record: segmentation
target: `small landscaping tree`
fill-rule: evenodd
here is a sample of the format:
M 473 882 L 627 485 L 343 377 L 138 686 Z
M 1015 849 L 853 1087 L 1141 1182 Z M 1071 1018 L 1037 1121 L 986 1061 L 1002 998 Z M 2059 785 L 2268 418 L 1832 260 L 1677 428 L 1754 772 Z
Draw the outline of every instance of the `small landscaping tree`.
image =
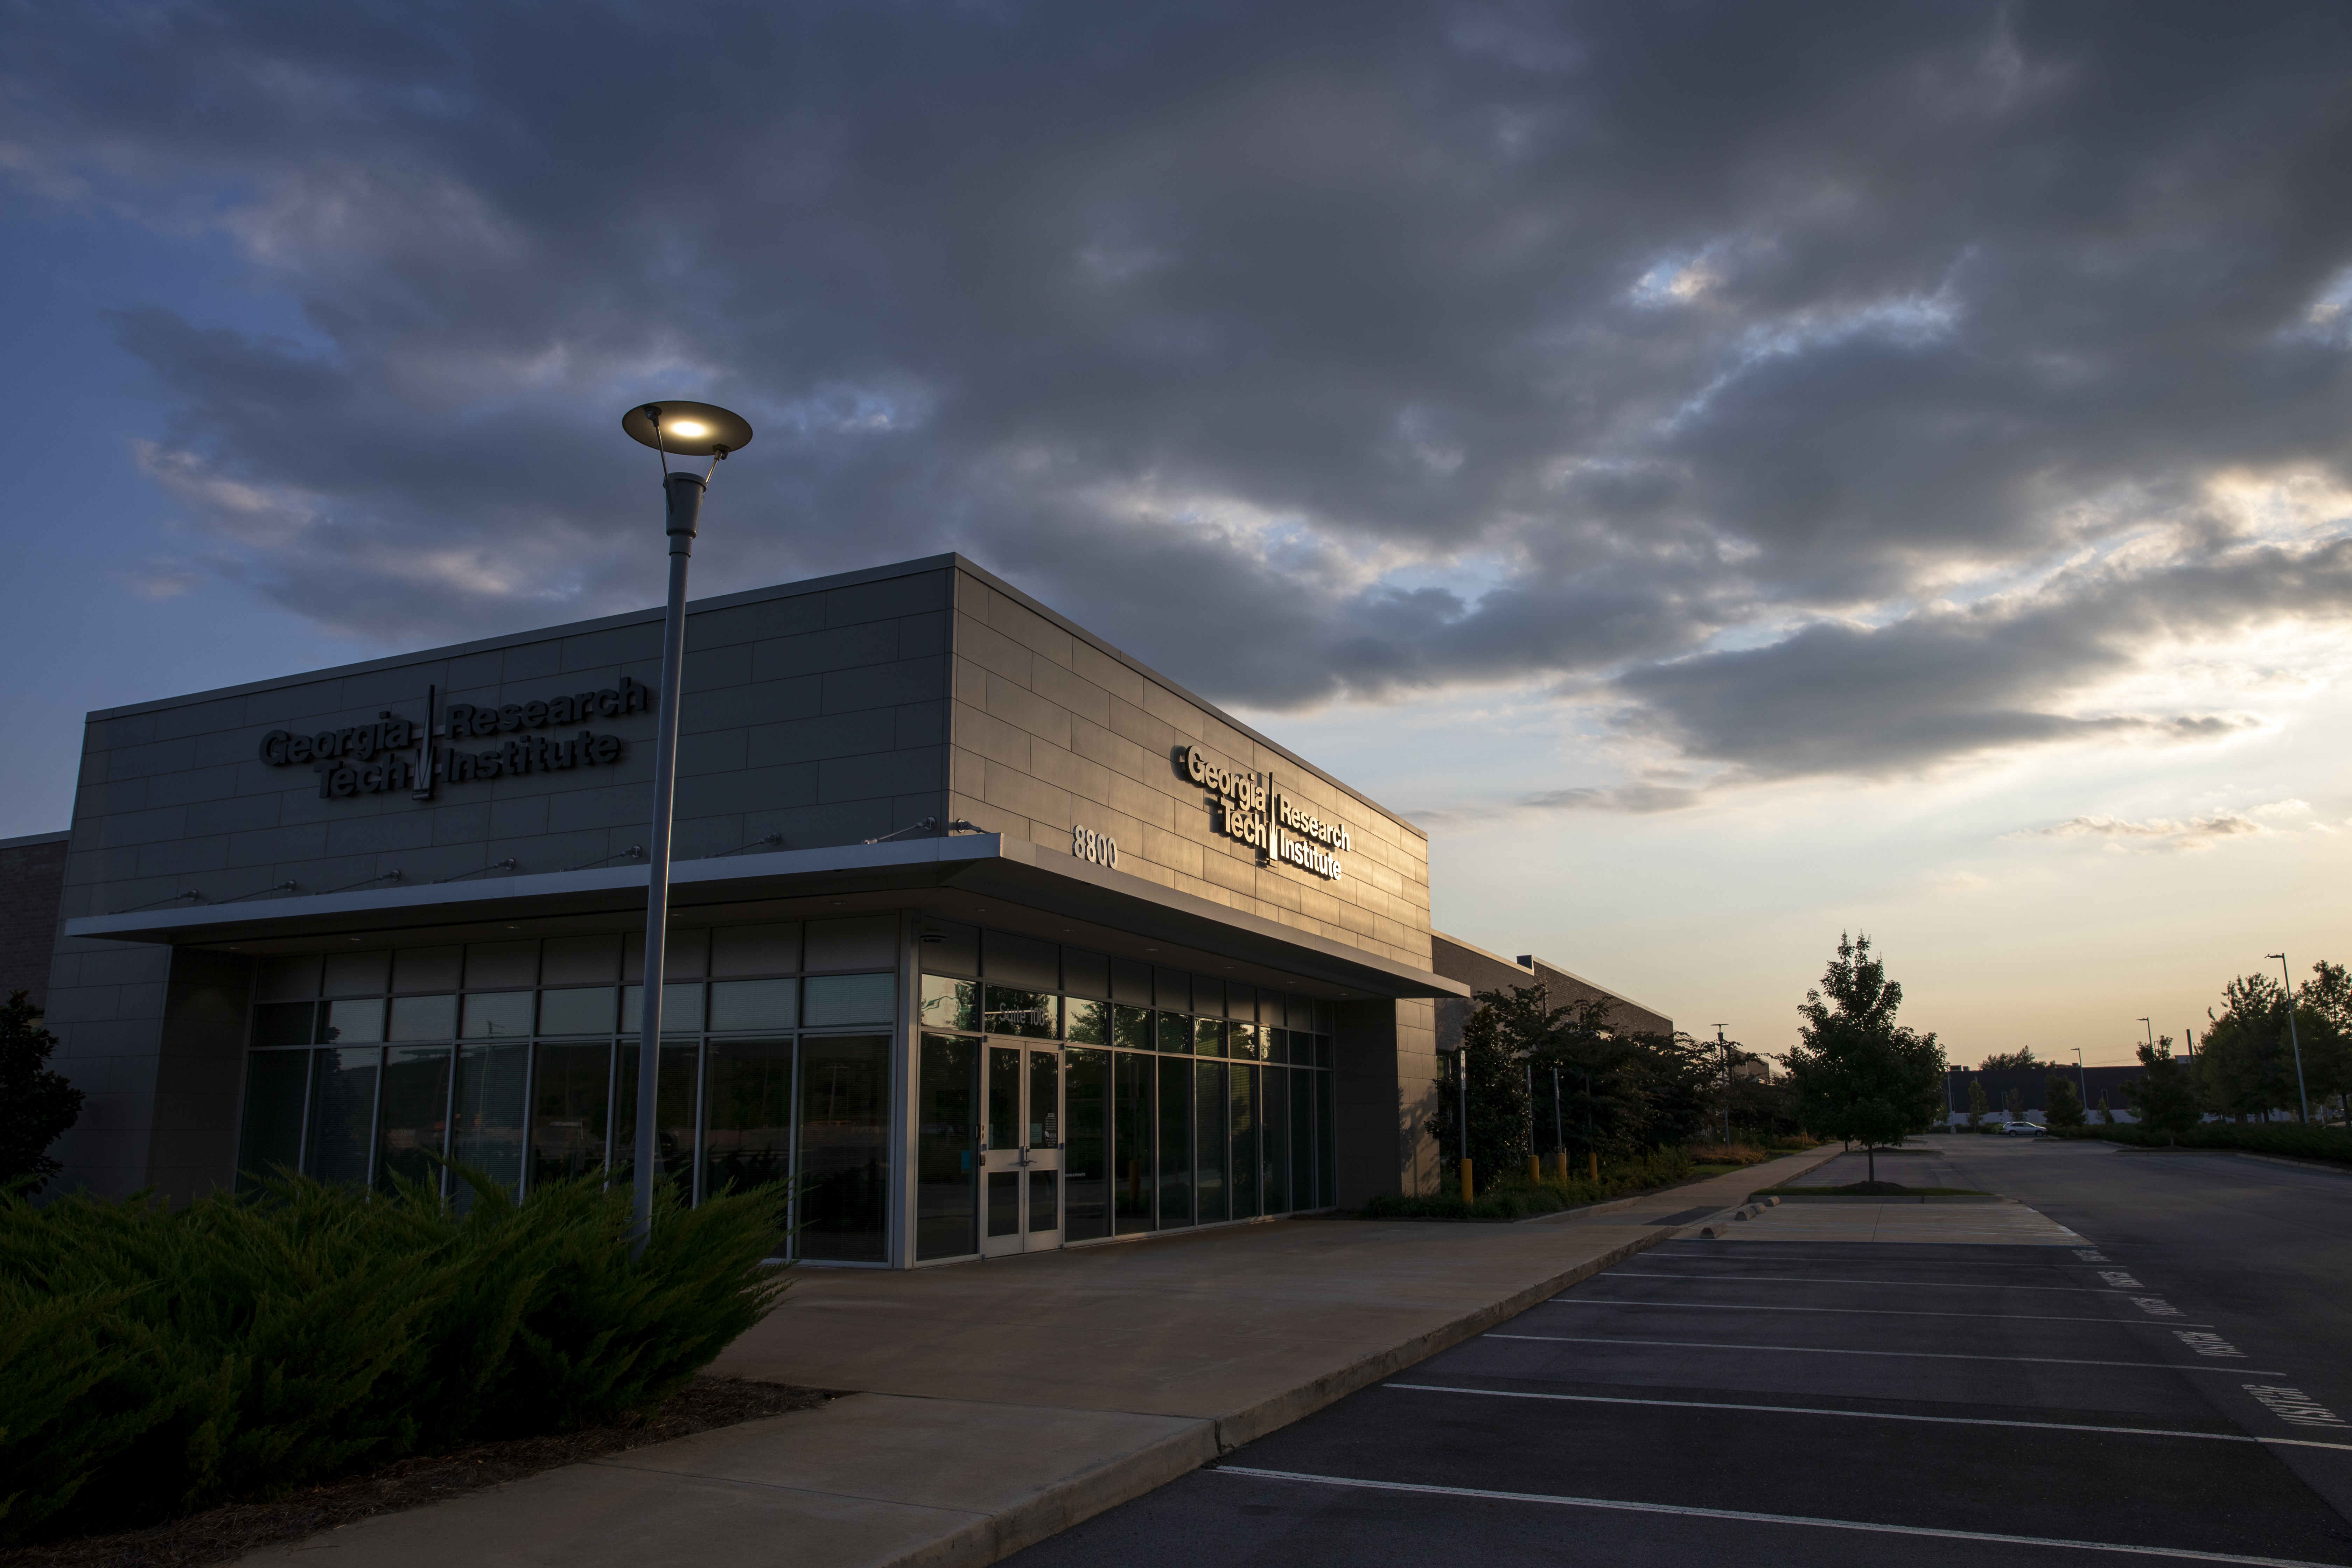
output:
M 2022 1089 L 2011 1087 L 2004 1095 L 2004 1106 L 2009 1121 L 2028 1120 L 2028 1111 Z
M 2178 1135 L 2195 1126 L 2200 1118 L 2201 1107 L 2197 1088 L 2182 1067 L 2172 1059 L 2170 1037 L 2162 1037 L 2157 1046 L 2141 1045 L 2137 1051 L 2144 1071 L 2140 1079 L 2123 1084 L 2122 1091 L 2140 1123 L 2167 1136 L 2168 1145 L 2177 1145 Z
M 1467 1056 L 1468 1087 L 1467 1155 L 1488 1180 L 1523 1156 L 1528 1146 L 1529 1106 L 1524 1061 L 1509 1049 L 1503 1031 L 1504 1014 L 1491 1003 L 1492 994 L 1481 994 L 1482 1005 L 1464 1023 L 1464 1051 L 1454 1053 L 1454 1073 L 1463 1071 L 1462 1057 Z M 1462 1083 L 1451 1074 L 1440 1086 L 1438 1112 L 1427 1125 L 1447 1161 L 1458 1161 L 1465 1155 L 1461 1126 Z
M 1989 1110 L 1989 1103 L 1981 1080 L 1972 1077 L 1969 1081 L 1969 1093 L 1968 1125 L 1972 1131 L 1981 1131 L 1982 1120 Z
M 2045 1123 L 2053 1131 L 2063 1131 L 2078 1130 L 2085 1126 L 2085 1117 L 2074 1081 L 2060 1073 L 2051 1073 L 2045 1077 Z
M 2103 1094 L 2098 1100 L 2099 1118 L 2102 1124 L 2111 1126 L 2116 1124 L 2114 1113 L 2109 1102 L 2108 1097 Z
M 1885 978 L 1884 963 L 1872 956 L 1868 937 L 1841 937 L 1837 954 L 1799 1010 L 1805 1022 L 1787 1060 L 1808 1125 L 1830 1135 L 1863 1142 L 1869 1154 L 1869 1182 L 1875 1184 L 1874 1150 L 1881 1146 L 1900 1146 L 1906 1135 L 1928 1129 L 1944 1105 L 1944 1057 L 1932 1033 L 1924 1036 L 1895 1022 L 1903 995 L 1901 985 Z
M 47 1152 L 51 1144 L 75 1123 L 84 1100 L 83 1092 L 47 1064 L 58 1038 L 40 1026 L 26 990 L 17 990 L 0 1007 L 0 1184 L 26 1177 L 36 1178 L 31 1190 L 37 1192 L 63 1167 Z

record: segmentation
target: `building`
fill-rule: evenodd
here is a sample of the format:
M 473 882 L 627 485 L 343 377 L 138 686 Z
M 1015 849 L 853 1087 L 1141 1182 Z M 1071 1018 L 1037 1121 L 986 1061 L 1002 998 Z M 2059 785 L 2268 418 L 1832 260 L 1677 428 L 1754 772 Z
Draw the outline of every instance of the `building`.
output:
M 1433 1185 L 1439 1004 L 1457 1007 L 1476 984 L 1430 928 L 1427 839 L 1400 816 L 961 557 L 943 556 L 698 602 L 689 612 L 656 1148 L 642 1152 L 699 1195 L 792 1173 L 803 1182 L 793 1248 L 809 1260 L 901 1267 L 1312 1210 Z M 281 1163 L 341 1182 L 441 1181 L 438 1154 L 515 1184 L 634 1166 L 641 942 L 661 613 L 649 610 L 90 715 L 47 1004 L 59 1065 L 89 1096 L 79 1125 L 58 1146 L 69 1184 L 186 1197 Z

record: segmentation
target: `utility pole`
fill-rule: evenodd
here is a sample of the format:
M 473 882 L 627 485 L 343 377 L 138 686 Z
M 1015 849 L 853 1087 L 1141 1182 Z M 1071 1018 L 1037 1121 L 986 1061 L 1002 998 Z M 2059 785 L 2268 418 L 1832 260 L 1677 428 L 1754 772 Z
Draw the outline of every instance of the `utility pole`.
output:
M 2286 988 L 2285 998 L 2291 1044 L 2296 1067 L 2302 1121 L 2306 1126 L 2310 1121 L 2307 1092 L 2299 1049 L 2299 1041 L 2294 1016 L 2294 1001 L 2292 973 L 2284 952 L 2267 955 L 2280 960 Z
M 1719 1023 L 1715 1026 L 1717 1032 L 1717 1042 L 1722 1063 L 1724 1101 L 1723 1105 L 1724 1140 L 1727 1150 L 1731 1141 L 1729 1109 L 1731 1084 L 1731 1063 L 1728 1045 L 1723 1032 L 1725 1026 Z

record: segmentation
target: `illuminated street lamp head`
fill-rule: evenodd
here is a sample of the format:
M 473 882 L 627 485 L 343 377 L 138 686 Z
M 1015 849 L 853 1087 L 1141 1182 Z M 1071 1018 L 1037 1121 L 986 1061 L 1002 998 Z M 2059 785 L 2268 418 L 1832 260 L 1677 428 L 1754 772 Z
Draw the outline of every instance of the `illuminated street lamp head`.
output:
M 634 406 L 624 416 L 624 430 L 636 441 L 668 455 L 720 459 L 748 445 L 753 437 L 752 428 L 740 416 L 714 405 L 679 400 L 664 400 Z

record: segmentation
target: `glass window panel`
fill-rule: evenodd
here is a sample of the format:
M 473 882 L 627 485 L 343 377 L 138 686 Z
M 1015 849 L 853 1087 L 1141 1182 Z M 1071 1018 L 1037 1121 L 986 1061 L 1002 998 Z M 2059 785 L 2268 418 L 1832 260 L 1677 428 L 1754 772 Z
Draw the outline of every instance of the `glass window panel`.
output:
M 330 997 L 381 995 L 389 990 L 390 952 L 386 949 L 354 952 L 335 952 L 325 955 L 322 994 Z
M 1260 1056 L 1260 1044 L 1257 1026 L 1244 1021 L 1227 1024 L 1226 1030 L 1228 1054 L 1235 1058 L 1245 1059 L 1257 1059 Z
M 1229 1100 L 1231 1215 L 1234 1219 L 1254 1217 L 1261 1213 L 1262 1168 L 1260 1163 L 1257 1088 L 1260 1068 L 1236 1061 L 1229 1067 Z
M 1152 1229 L 1152 1203 L 1157 1173 L 1153 1154 L 1154 1058 L 1120 1051 L 1116 1057 L 1111 1158 L 1113 1162 L 1117 1234 L 1141 1234 Z
M 285 1170 L 299 1171 L 310 1051 L 270 1051 L 249 1055 L 238 1155 L 237 1190 L 249 1191 Z
M 987 1118 L 983 1147 L 991 1151 L 1019 1148 L 1020 1050 L 1012 1047 L 990 1047 L 987 1052 Z
M 1318 1068 L 1328 1069 L 1334 1067 L 1332 1037 L 1328 1034 L 1316 1036 L 1314 1063 Z
M 975 1155 L 980 1120 L 976 1087 L 980 1047 L 977 1042 L 944 1035 L 923 1035 L 918 1109 L 918 1170 L 916 1254 L 919 1259 L 961 1257 L 977 1251 Z
M 1167 1053 L 1191 1054 L 1192 1042 L 1192 1020 L 1184 1016 L 1162 1011 L 1155 1015 L 1159 1050 Z
M 1336 1175 L 1336 1109 L 1333 1077 L 1329 1072 L 1318 1071 L 1312 1074 L 1317 1105 L 1317 1205 L 1321 1207 L 1332 1207 L 1338 1203 Z
M 259 965 L 257 998 L 266 1001 L 313 999 L 320 994 L 321 958 L 316 954 L 265 958 Z
M 466 1045 L 458 1050 L 450 1158 L 457 1166 L 484 1173 L 510 1193 L 519 1193 L 522 1172 L 530 1045 L 526 1041 Z M 450 1185 L 452 1198 L 462 1211 L 473 1202 L 473 1189 L 453 1174 Z
M 1062 1220 L 1057 1207 L 1060 1192 L 1060 1173 L 1055 1171 L 1032 1169 L 1028 1173 L 1029 1194 L 1028 1228 L 1034 1232 L 1055 1230 Z
M 318 1004 L 311 1002 L 260 1004 L 254 1008 L 253 1045 L 257 1047 L 307 1046 L 312 1044 Z
M 816 976 L 803 982 L 803 1023 L 809 1028 L 874 1024 L 887 1025 L 895 1020 L 896 975 L 890 973 Z
M 1152 1014 L 1144 1008 L 1120 1005 L 1113 1009 L 1114 1043 L 1123 1049 L 1148 1051 L 1154 1048 Z
M 530 940 L 469 944 L 465 951 L 465 988 L 485 990 L 535 986 L 539 982 L 539 942 Z
M 1058 1036 L 1060 997 L 1046 993 L 990 985 L 985 988 L 984 1027 L 991 1033 L 1051 1040 Z
M 602 1170 L 606 1158 L 613 1047 L 609 1040 L 593 1043 L 540 1046 L 532 1093 L 531 1178 L 533 1184 L 566 1179 Z
M 689 1184 L 693 1176 L 699 1043 L 666 1040 L 660 1044 L 656 1115 L 656 1175 Z M 635 1039 L 623 1041 L 617 1049 L 612 1147 L 612 1179 L 614 1185 L 634 1184 L 637 1080 L 641 1050 Z
M 389 1037 L 394 1041 L 448 1039 L 457 1034 L 457 999 L 455 995 L 394 997 L 391 1005 Z
M 519 991 L 513 992 L 467 994 L 463 1001 L 462 1037 L 468 1038 L 491 1037 L 529 1037 L 532 1029 L 535 992 Z
M 923 1026 L 939 1029 L 978 1030 L 981 1026 L 980 987 L 976 982 L 925 973 L 920 978 L 920 1021 Z
M 615 1031 L 617 988 L 609 985 L 543 991 L 539 994 L 539 1033 L 543 1036 L 588 1035 L 610 1036 Z
M 804 1037 L 801 1042 L 798 1236 L 797 1249 L 800 1257 L 830 1260 L 882 1262 L 886 1259 L 887 1197 L 887 1114 L 890 1099 L 890 1038 L 886 1036 Z
M 898 920 L 894 915 L 808 921 L 805 939 L 805 968 L 811 971 L 851 970 L 895 966 L 898 955 Z
M 793 1028 L 798 1002 L 798 982 L 791 978 L 746 981 L 715 982 L 710 985 L 709 1029 L 715 1031 Z
M 1108 1047 L 1111 1042 L 1110 1005 L 1106 1003 L 1072 998 L 1066 1002 L 1066 1037 L 1070 1042 Z
M 375 1110 L 383 1050 L 381 1047 L 359 1047 L 316 1051 L 311 1074 L 308 1173 L 325 1183 L 363 1187 L 369 1179 L 374 1139 Z
M 1019 1201 L 1021 1172 L 1015 1171 L 988 1172 L 986 1181 L 986 1230 L 990 1238 L 1017 1235 L 1019 1228 Z
M 457 991 L 459 987 L 463 949 L 454 946 L 395 949 L 393 965 L 393 988 L 395 993 Z
M 703 986 L 698 983 L 672 983 L 663 985 L 661 1031 L 664 1036 L 699 1033 L 703 1026 Z M 643 986 L 631 985 L 622 988 L 620 1033 L 625 1037 L 639 1037 L 643 1027 Z
M 1192 1152 L 1192 1112 L 1193 1100 L 1192 1063 L 1184 1058 L 1164 1057 L 1156 1058 L 1159 1077 L 1159 1156 L 1158 1226 L 1163 1229 L 1188 1226 L 1192 1223 L 1191 1171 Z
M 1213 1224 L 1228 1218 L 1227 1155 L 1227 1066 L 1222 1061 L 1196 1062 L 1195 1155 L 1194 1160 L 1195 1213 L 1200 1224 Z
M 1029 1051 L 1029 1076 L 1025 1147 L 1048 1150 L 1060 1145 L 1060 1097 L 1061 1060 L 1059 1053 L 1048 1050 Z
M 452 1050 L 449 1047 L 392 1047 L 386 1053 L 382 1096 L 382 1129 L 376 1183 L 383 1191 L 394 1191 L 396 1178 L 421 1182 L 438 1191 L 441 1174 L 432 1157 L 446 1154 Z
M 613 985 L 620 981 L 621 936 L 615 934 L 547 939 L 543 945 L 539 982 L 542 986 Z
M 1314 1171 L 1315 1148 L 1313 1074 L 1295 1068 L 1289 1075 L 1290 1117 L 1289 1153 L 1291 1162 L 1290 1199 L 1295 1211 L 1325 1206 L 1318 1202 Z
M 1287 1068 L 1269 1066 L 1264 1072 L 1264 1101 L 1260 1110 L 1260 1121 L 1265 1140 L 1265 1209 L 1267 1214 L 1283 1214 L 1292 1211 L 1291 1190 L 1289 1089 L 1293 1076 Z
M 707 1053 L 701 1189 L 706 1197 L 787 1181 L 790 1174 L 793 1045 L 791 1038 L 712 1042 Z M 785 1219 L 780 1201 L 778 1220 Z
M 1074 1047 L 1066 1053 L 1064 1173 L 1065 1240 L 1080 1240 L 1110 1235 L 1109 1194 L 1108 1183 L 1109 1061 L 1108 1051 Z
M 1289 1031 L 1277 1027 L 1262 1027 L 1261 1035 L 1265 1044 L 1265 1058 L 1268 1061 L 1281 1063 L 1289 1061 Z
M 382 997 L 360 1000 L 339 1000 L 325 1004 L 326 1024 L 321 1043 L 349 1045 L 381 1042 L 384 1037 L 386 1004 Z
M 1223 1019 L 1199 1018 L 1194 1021 L 1193 1038 L 1196 1054 L 1206 1057 L 1221 1057 L 1226 1053 L 1226 1026 Z
M 711 934 L 710 973 L 715 977 L 769 975 L 793 973 L 798 969 L 801 929 L 797 922 L 715 928 Z

